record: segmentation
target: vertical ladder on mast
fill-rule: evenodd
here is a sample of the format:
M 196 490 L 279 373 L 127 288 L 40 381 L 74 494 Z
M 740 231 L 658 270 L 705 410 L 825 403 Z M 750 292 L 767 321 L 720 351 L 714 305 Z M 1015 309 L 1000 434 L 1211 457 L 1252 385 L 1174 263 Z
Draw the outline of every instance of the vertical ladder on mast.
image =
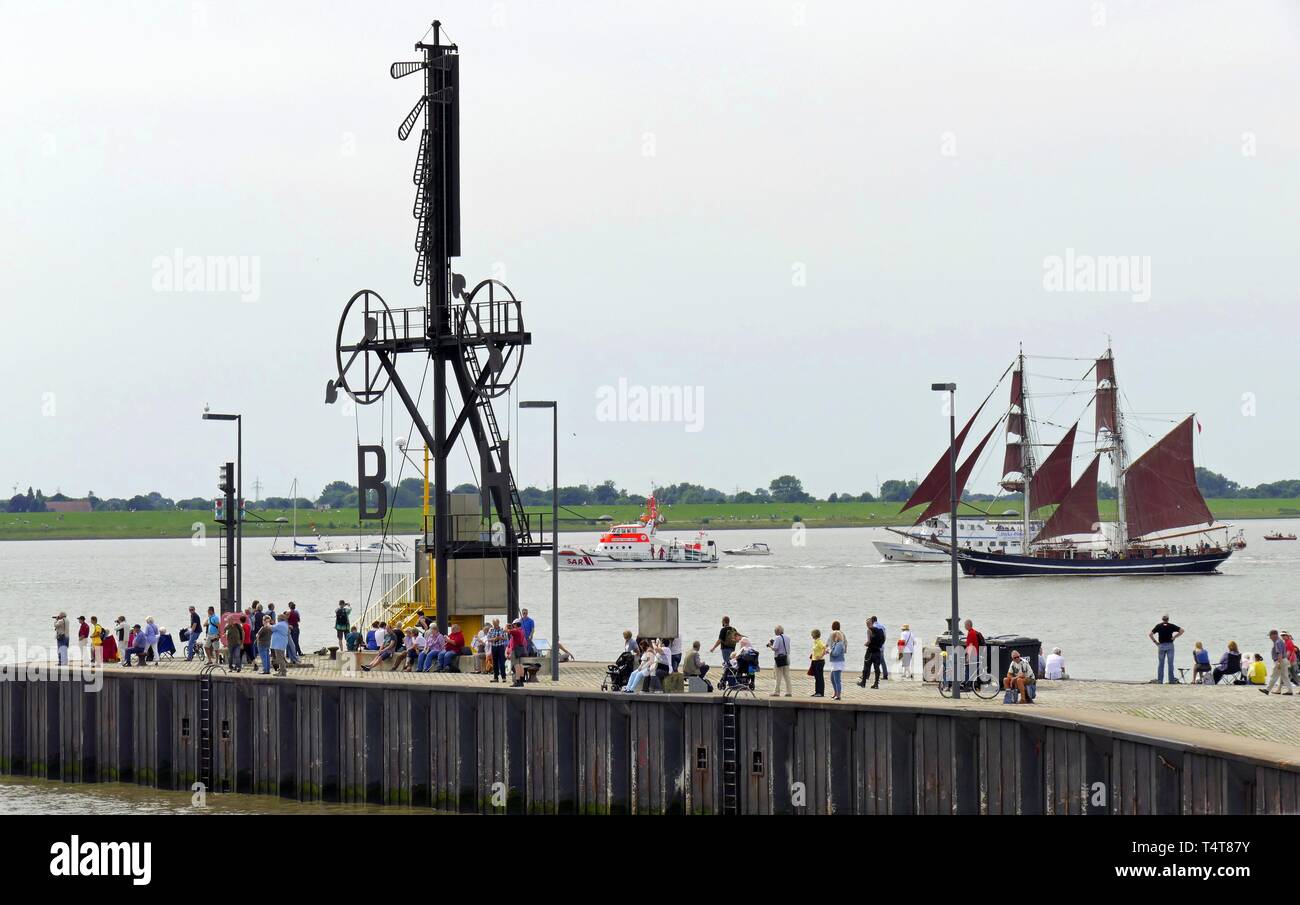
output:
M 507 477 L 507 490 L 512 517 L 515 527 L 515 533 L 520 543 L 525 544 L 531 543 L 531 534 L 521 498 L 513 478 L 513 472 L 504 461 L 502 471 Z M 504 443 L 490 398 L 474 393 L 474 403 L 488 432 L 488 447 L 490 451 L 504 458 Z M 471 346 L 465 346 L 463 356 L 473 385 L 477 385 L 480 380 L 481 368 Z

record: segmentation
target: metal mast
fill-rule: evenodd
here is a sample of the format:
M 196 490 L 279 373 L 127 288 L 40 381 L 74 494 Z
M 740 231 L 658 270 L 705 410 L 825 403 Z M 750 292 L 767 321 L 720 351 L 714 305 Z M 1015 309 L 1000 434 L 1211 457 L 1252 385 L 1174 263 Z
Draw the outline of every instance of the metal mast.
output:
M 1113 479 L 1117 497 L 1117 515 L 1116 519 L 1117 545 L 1119 550 L 1126 550 L 1128 546 L 1128 537 L 1126 511 L 1125 477 L 1124 473 L 1127 467 L 1123 425 L 1123 417 L 1119 404 L 1119 396 L 1113 361 L 1113 353 L 1109 345 L 1104 356 L 1111 361 L 1110 392 L 1112 401 L 1113 421 L 1109 451 L 1112 467 Z
M 1018 402 L 1020 409 L 1023 432 L 1021 438 L 1021 461 L 1023 480 L 1023 503 L 1022 510 L 1023 529 L 1021 553 L 1027 556 L 1029 552 L 1031 507 L 1030 502 L 1031 482 L 1034 466 L 1032 456 L 1033 445 L 1030 438 L 1031 421 L 1027 403 L 1027 375 L 1025 371 L 1025 359 L 1022 346 L 1017 356 L 1020 375 L 1020 396 Z
M 518 557 L 540 555 L 543 545 L 535 540 L 511 473 L 508 441 L 502 437 L 491 401 L 507 393 L 516 378 L 530 335 L 524 328 L 520 302 L 501 281 L 486 279 L 467 292 L 464 277 L 451 271 L 451 258 L 460 256 L 459 139 L 459 52 L 456 44 L 441 44 L 441 23 L 432 22 L 433 42 L 415 44 L 423 59 L 391 64 L 392 79 L 423 72 L 423 94 L 398 127 L 398 138 L 405 141 L 424 116 L 412 180 L 417 190 L 411 213 L 416 221 L 414 284 L 425 288 L 425 304 L 417 308 L 391 309 L 376 292 L 361 289 L 348 301 L 339 325 L 336 353 L 338 376 L 327 384 L 326 402 L 334 402 L 340 388 L 362 406 L 380 400 L 390 384 L 395 388 L 429 451 L 434 466 L 433 580 L 438 626 L 447 631 L 449 560 L 501 558 L 505 564 L 509 616 L 518 614 Z M 453 526 L 448 493 L 447 460 L 466 427 L 476 447 L 483 516 L 467 516 L 474 524 Z M 386 513 L 383 447 L 359 447 L 360 517 L 382 519 Z M 427 354 L 433 371 L 432 428 L 427 423 L 397 371 L 396 360 L 399 353 Z M 364 455 L 378 459 L 377 472 L 366 474 Z M 367 490 L 378 490 L 378 507 L 369 510 Z M 458 396 L 457 411 L 451 412 L 448 396 Z

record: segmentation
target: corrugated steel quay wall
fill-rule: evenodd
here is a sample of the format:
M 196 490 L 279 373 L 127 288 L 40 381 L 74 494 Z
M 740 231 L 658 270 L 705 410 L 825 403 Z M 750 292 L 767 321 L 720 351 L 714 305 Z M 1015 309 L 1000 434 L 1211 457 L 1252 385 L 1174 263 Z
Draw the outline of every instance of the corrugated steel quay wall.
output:
M 383 804 L 483 813 L 719 813 L 722 809 L 722 705 L 718 697 L 602 694 L 593 692 L 299 680 L 234 680 L 217 675 L 213 684 L 213 791 L 273 795 L 296 800 Z M 823 704 L 743 699 L 738 704 L 738 806 L 741 813 L 946 814 L 1203 814 L 1300 813 L 1300 774 L 1286 765 L 1159 739 L 1158 726 L 1141 736 L 991 706 L 969 710 Z M 0 773 L 71 782 L 114 781 L 188 791 L 199 774 L 199 677 L 142 672 L 107 672 L 102 690 L 92 693 L 73 681 L 0 681 Z

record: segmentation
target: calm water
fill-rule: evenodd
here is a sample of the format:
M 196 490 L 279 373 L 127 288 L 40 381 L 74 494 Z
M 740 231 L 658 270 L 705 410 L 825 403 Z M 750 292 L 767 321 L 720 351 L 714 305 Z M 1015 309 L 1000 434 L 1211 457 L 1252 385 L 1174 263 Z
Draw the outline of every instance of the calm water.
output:
M 866 616 L 879 615 L 893 638 L 904 621 L 928 642 L 942 631 L 950 603 L 947 565 L 883 564 L 869 541 L 892 537 L 879 529 L 823 529 L 798 532 L 780 529 L 714 532 L 720 547 L 738 547 L 754 541 L 769 542 L 775 554 L 767 559 L 727 557 L 716 571 L 560 573 L 562 640 L 580 660 L 612 660 L 620 648 L 622 629 L 635 627 L 638 596 L 680 597 L 683 637 L 711 645 L 723 613 L 762 647 L 778 622 L 795 640 L 795 663 L 806 657 L 809 630 L 842 620 L 854 650 L 861 644 Z M 1242 521 L 1249 547 L 1233 556 L 1219 576 L 1170 578 L 1060 578 L 961 580 L 960 611 L 986 635 L 1022 633 L 1063 649 L 1069 671 L 1080 677 L 1141 680 L 1154 676 L 1155 653 L 1145 634 L 1166 610 L 1187 632 L 1179 651 L 1180 662 L 1190 662 L 1191 641 L 1202 640 L 1216 661 L 1228 639 L 1237 639 L 1244 651 L 1264 650 L 1269 628 L 1300 630 L 1293 593 L 1300 573 L 1300 542 L 1264 542 L 1263 533 L 1294 530 L 1295 522 Z M 120 614 L 133 624 L 150 615 L 173 632 L 184 625 L 189 603 L 204 609 L 216 600 L 217 561 L 214 543 L 204 547 L 182 540 L 0 542 L 0 645 L 53 644 L 51 615 L 61 609 L 109 624 Z M 303 614 L 303 644 L 310 651 L 333 641 L 333 611 L 343 597 L 361 614 L 375 567 L 273 562 L 268 539 L 245 540 L 244 597 L 283 606 L 292 599 Z M 0 812 L 99 808 L 104 797 L 126 810 L 188 807 L 188 798 L 124 795 L 103 786 L 65 799 L 66 790 L 35 784 L 0 783 Z M 538 623 L 538 636 L 550 636 L 550 576 L 536 559 L 521 565 L 521 594 Z M 225 806 L 263 811 L 269 804 L 246 799 Z M 566 541 L 594 544 L 595 534 L 565 537 Z

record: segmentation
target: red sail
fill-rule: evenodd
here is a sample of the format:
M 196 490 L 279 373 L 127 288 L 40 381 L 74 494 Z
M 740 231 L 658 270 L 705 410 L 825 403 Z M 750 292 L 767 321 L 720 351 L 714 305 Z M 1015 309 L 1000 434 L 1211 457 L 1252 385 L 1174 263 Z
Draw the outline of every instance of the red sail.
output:
M 1024 434 L 1024 418 L 1023 414 L 1013 412 L 1008 415 L 1007 426 L 1007 432 L 1023 438 Z
M 1125 472 L 1125 513 L 1130 537 L 1140 537 L 1167 529 L 1212 523 L 1214 518 L 1196 484 L 1193 454 L 1193 418 L 1190 416 L 1129 466 Z
M 1022 394 L 1022 375 L 1021 371 L 1017 370 L 1012 373 L 1012 379 L 1010 397 L 1010 401 L 1012 405 L 1020 406 L 1022 402 L 1021 398 Z
M 1107 357 L 1096 360 L 1096 380 L 1097 384 L 1096 397 L 1096 433 L 1100 434 L 1103 429 L 1113 432 L 1116 428 L 1116 396 L 1113 358 Z M 1105 381 L 1106 387 L 1102 386 Z
M 1060 503 L 1065 497 L 1071 487 L 1071 469 L 1074 440 L 1078 426 L 1076 422 L 1069 430 L 1058 444 L 1037 469 L 1030 487 L 1031 509 L 1055 503 Z
M 1022 447 L 1018 444 L 1009 443 L 1006 447 L 1004 459 L 1003 475 L 1022 472 Z
M 1095 430 L 1099 436 L 1104 429 L 1114 432 L 1116 424 L 1115 390 L 1110 388 L 1096 390 L 1096 419 Z
M 944 451 L 940 459 L 913 492 L 900 511 L 905 511 L 915 506 L 941 500 L 947 505 L 949 495 L 948 478 L 950 468 L 948 451 Z M 960 453 L 967 435 L 974 422 L 982 410 L 984 402 L 980 406 L 957 435 L 955 439 L 956 451 Z
M 957 470 L 957 496 L 959 500 L 970 474 L 983 450 L 997 429 L 999 424 L 995 424 L 989 431 L 970 455 L 960 466 Z M 942 496 L 932 501 L 914 524 L 919 524 L 932 516 L 947 512 L 951 509 L 951 495 L 946 472 L 943 476 Z
M 1111 356 L 1097 359 L 1096 364 L 1096 382 L 1099 384 L 1105 381 L 1113 385 L 1115 381 L 1114 370 L 1114 360 Z
M 1069 491 L 1056 510 L 1032 542 L 1036 543 L 1043 539 L 1075 534 L 1089 534 L 1095 531 L 1100 522 L 1097 500 L 1097 484 L 1100 455 L 1095 457 Z

